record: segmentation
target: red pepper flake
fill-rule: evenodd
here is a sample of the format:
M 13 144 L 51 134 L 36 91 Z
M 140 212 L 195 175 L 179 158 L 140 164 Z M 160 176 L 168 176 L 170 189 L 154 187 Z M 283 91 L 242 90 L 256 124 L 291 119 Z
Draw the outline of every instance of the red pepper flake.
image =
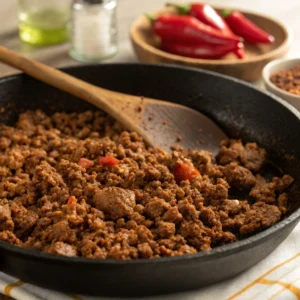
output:
M 179 183 L 184 180 L 190 180 L 200 175 L 200 173 L 192 164 L 184 163 L 179 163 L 176 167 L 173 172 L 176 182 Z
M 283 70 L 277 72 L 271 75 L 270 80 L 273 84 L 274 84 L 279 88 L 288 92 L 298 95 L 300 95 L 300 65 L 297 65 L 291 69 Z
M 100 157 L 99 157 L 98 161 L 100 165 L 107 166 L 109 167 L 112 166 L 119 164 L 119 160 L 117 159 L 113 156 L 109 155 L 110 156 Z
M 80 158 L 78 162 L 78 165 L 86 169 L 87 169 L 93 166 L 94 165 L 93 161 L 89 160 L 85 158 Z
M 76 200 L 75 196 L 70 196 L 67 203 L 68 206 L 71 206 L 77 203 L 77 198 Z

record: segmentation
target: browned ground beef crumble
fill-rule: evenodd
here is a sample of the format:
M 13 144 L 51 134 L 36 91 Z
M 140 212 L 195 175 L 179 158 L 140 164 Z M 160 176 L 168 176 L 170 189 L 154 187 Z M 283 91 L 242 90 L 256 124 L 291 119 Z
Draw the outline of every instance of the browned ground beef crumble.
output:
M 101 112 L 57 113 L 50 117 L 40 111 L 30 111 L 20 115 L 15 128 L 0 124 L 0 240 L 16 245 L 67 256 L 81 256 L 90 258 L 139 259 L 190 254 L 233 242 L 263 230 L 281 220 L 287 212 L 288 197 L 285 191 L 294 180 L 288 175 L 268 181 L 259 174 L 268 154 L 254 143 L 243 144 L 238 140 L 221 141 L 220 152 L 215 159 L 208 151 L 195 150 L 186 152 L 179 147 L 174 148 L 172 153 L 167 153 L 158 148 L 147 148 L 138 134 L 123 131 L 120 125 Z M 184 162 L 192 165 L 198 170 L 193 178 L 176 183 L 173 173 L 175 166 Z M 120 163 L 110 166 L 102 166 L 97 159 L 108 155 L 115 157 Z M 86 169 L 78 164 L 81 157 L 93 162 L 93 166 Z M 237 199 L 230 196 L 232 190 L 238 190 L 242 196 Z

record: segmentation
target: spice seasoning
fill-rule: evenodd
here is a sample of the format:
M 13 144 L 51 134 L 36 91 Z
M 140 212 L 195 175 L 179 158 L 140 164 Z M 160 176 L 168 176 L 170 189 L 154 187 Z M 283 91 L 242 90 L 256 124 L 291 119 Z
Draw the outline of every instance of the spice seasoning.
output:
M 294 67 L 294 68 L 286 70 L 282 70 L 276 73 L 271 75 L 270 80 L 273 84 L 274 84 L 279 88 L 291 93 L 295 94 L 300 95 L 300 65 L 298 65 Z

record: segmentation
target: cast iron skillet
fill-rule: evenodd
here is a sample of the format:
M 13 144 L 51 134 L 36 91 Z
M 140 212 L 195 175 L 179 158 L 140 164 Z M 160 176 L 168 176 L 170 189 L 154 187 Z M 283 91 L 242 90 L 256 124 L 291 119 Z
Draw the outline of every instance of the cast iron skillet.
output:
M 294 177 L 295 182 L 290 191 L 291 205 L 289 217 L 272 227 L 250 238 L 225 246 L 220 247 L 206 253 L 204 252 L 193 255 L 149 260 L 144 259 L 131 261 L 101 260 L 62 257 L 17 247 L 0 242 L 0 269 L 23 280 L 40 286 L 65 292 L 95 295 L 122 296 L 145 296 L 183 291 L 218 282 L 237 275 L 261 260 L 273 251 L 291 232 L 299 220 L 300 212 L 299 206 L 300 176 L 300 114 L 277 98 L 254 88 L 238 80 L 208 72 L 187 68 L 138 64 L 122 64 L 108 65 L 75 67 L 63 69 L 71 74 L 104 87 L 124 92 L 172 101 L 200 110 L 219 123 L 229 136 L 257 142 L 269 151 L 273 160 L 281 169 Z M 90 105 L 24 75 L 18 75 L 0 79 L 0 106 L 7 106 L 6 112 L 1 116 L 0 120 L 10 124 L 14 123 L 20 110 L 40 108 L 49 113 L 56 111 L 82 111 L 94 108 Z

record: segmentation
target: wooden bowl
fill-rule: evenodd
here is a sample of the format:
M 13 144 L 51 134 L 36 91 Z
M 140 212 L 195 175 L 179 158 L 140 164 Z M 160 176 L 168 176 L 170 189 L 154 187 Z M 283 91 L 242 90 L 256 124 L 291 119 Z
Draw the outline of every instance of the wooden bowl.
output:
M 165 52 L 159 49 L 160 43 L 160 39 L 152 33 L 151 25 L 148 19 L 143 15 L 137 18 L 133 23 L 130 30 L 130 35 L 133 47 L 138 58 L 141 62 L 156 63 L 168 63 L 196 67 L 221 73 L 249 81 L 254 81 L 261 77 L 262 70 L 266 64 L 272 60 L 279 58 L 285 55 L 289 48 L 291 40 L 291 35 L 288 29 L 282 24 L 268 17 L 258 14 L 239 10 L 248 18 L 256 24 L 271 34 L 275 37 L 275 43 L 268 45 L 254 45 L 245 43 L 245 58 L 241 60 L 230 54 L 223 58 L 217 60 L 195 59 L 176 55 Z M 157 16 L 163 14 L 176 12 L 172 8 L 168 8 L 151 14 Z M 214 7 L 219 13 L 225 8 L 219 7 Z

